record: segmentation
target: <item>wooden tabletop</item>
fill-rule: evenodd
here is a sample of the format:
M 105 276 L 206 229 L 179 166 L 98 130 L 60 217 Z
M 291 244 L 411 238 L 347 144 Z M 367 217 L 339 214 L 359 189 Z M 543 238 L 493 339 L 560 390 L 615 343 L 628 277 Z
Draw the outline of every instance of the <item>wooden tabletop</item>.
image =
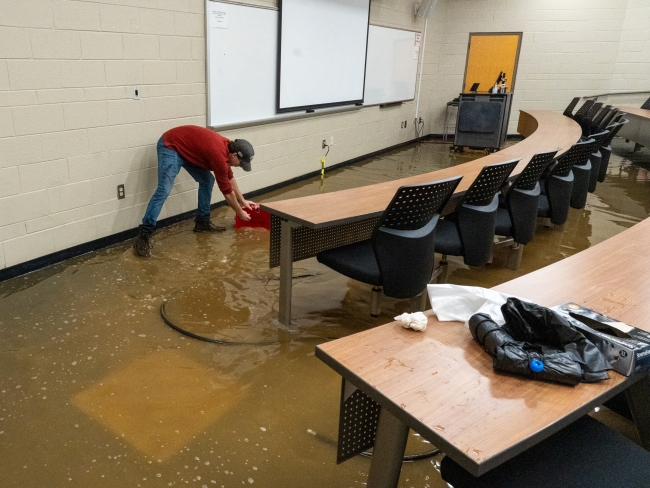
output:
M 277 216 L 315 229 L 378 216 L 387 207 L 398 188 L 404 185 L 417 184 L 463 175 L 462 179 L 455 193 L 465 192 L 484 166 L 517 158 L 522 159 L 511 175 L 519 174 L 535 153 L 557 150 L 562 154 L 581 138 L 581 127 L 571 119 L 561 114 L 548 111 L 520 111 L 518 132 L 526 137 L 523 141 L 495 153 L 467 163 L 420 175 L 357 188 L 261 204 L 262 208 Z
M 619 107 L 619 112 L 622 112 L 634 115 L 641 117 L 650 119 L 650 110 L 632 107 Z
M 428 328 L 422 333 L 404 329 L 395 322 L 317 346 L 316 355 L 345 378 L 476 476 L 482 474 L 559 430 L 629 386 L 636 378 L 627 378 L 610 371 L 610 379 L 603 382 L 572 387 L 529 380 L 494 373 L 490 356 L 480 348 L 464 325 L 458 322 L 439 323 L 429 311 Z M 647 296 L 650 285 L 650 261 L 638 258 L 645 255 L 650 236 L 650 218 L 595 246 L 547 267 L 501 285 L 494 289 L 530 299 L 544 306 L 552 306 L 572 301 L 650 332 L 650 301 Z

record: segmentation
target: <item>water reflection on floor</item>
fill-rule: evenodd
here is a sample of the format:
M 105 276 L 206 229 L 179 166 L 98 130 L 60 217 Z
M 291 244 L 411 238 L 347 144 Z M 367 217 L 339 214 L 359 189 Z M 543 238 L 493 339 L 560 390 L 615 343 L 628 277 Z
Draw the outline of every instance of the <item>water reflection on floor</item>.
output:
M 314 345 L 386 322 L 409 307 L 408 301 L 384 299 L 379 319 L 369 317 L 370 287 L 342 277 L 310 258 L 294 265 L 293 327 L 277 324 L 278 270 L 268 268 L 269 232 L 258 229 L 232 229 L 233 212 L 222 207 L 213 213 L 213 221 L 230 226 L 226 233 L 217 235 L 194 234 L 189 221 L 159 231 L 154 238 L 153 260 L 135 259 L 129 242 L 78 258 L 0 285 L 0 486 L 112 487 L 165 486 L 355 487 L 364 485 L 370 460 L 360 457 L 335 466 L 335 447 L 325 439 L 336 439 L 340 377 L 314 357 Z M 504 268 L 507 251 L 498 251 L 491 267 L 471 270 L 453 259 L 449 282 L 490 287 L 574 254 L 635 224 L 650 213 L 649 177 L 650 151 L 631 152 L 632 144 L 617 141 L 606 179 L 589 198 L 585 210 L 571 210 L 563 233 L 539 226 L 535 241 L 526 247 L 519 272 Z M 344 189 L 430 171 L 483 156 L 481 151 L 450 155 L 446 146 L 430 143 L 404 148 L 329 173 L 323 182 L 319 178 L 298 183 L 258 198 L 267 201 Z M 440 456 L 404 465 L 399 487 L 444 487 L 436 469 Z M 163 323 L 159 310 L 164 302 L 167 318 L 195 333 L 237 345 L 212 344 L 185 337 Z M 417 435 L 411 435 L 406 452 L 420 453 L 432 447 Z

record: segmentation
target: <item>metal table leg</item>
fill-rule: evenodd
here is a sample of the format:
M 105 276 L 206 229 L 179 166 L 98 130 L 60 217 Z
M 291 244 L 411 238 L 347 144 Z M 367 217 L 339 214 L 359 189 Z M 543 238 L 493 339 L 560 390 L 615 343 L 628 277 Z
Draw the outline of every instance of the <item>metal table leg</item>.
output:
M 398 484 L 405 449 L 410 428 L 400 421 L 384 408 L 380 410 L 376 437 L 373 451 L 373 455 L 368 478 L 367 488 L 396 488 Z
M 650 376 L 647 375 L 626 390 L 626 395 L 633 418 L 643 446 L 646 450 L 650 450 Z
M 280 272 L 280 285 L 279 308 L 279 321 L 283 324 L 290 325 L 291 321 L 292 270 L 293 262 L 293 252 L 292 229 L 296 225 L 286 220 L 281 220 Z

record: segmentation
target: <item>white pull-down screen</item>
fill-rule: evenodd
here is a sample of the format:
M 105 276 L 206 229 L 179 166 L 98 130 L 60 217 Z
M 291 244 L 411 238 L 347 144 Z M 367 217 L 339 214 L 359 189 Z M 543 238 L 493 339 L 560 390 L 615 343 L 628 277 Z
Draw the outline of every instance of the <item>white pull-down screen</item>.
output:
M 298 110 L 329 106 L 359 103 L 363 101 L 370 0 L 280 0 L 280 38 L 278 111 Z

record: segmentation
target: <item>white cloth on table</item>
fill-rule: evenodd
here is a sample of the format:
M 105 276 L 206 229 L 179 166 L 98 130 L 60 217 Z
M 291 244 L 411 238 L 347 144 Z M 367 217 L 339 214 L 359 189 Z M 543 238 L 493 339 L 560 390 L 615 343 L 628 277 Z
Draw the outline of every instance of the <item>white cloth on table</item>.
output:
M 470 317 L 477 313 L 484 313 L 489 315 L 495 323 L 502 326 L 505 322 L 500 309 L 507 299 L 514 296 L 479 287 L 454 285 L 450 284 L 428 284 L 427 289 L 432 309 L 439 321 L 462 321 L 467 326 Z

